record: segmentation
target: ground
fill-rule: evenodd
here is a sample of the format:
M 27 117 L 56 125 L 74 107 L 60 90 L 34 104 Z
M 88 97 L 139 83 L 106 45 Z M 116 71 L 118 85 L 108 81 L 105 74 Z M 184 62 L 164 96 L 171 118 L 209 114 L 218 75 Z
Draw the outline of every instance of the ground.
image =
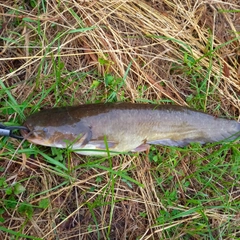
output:
M 112 102 L 116 101 L 182 105 L 190 107 L 219 117 L 240 120 L 240 63 L 239 59 L 240 5 L 238 0 L 220 1 L 140 0 L 132 1 L 116 0 L 108 1 L 54 1 L 37 0 L 21 1 L 0 0 L 0 122 L 9 125 L 22 124 L 28 115 L 41 109 L 87 103 Z M 2 137 L 0 141 L 0 239 L 142 239 L 240 239 L 240 233 L 240 176 L 239 169 L 240 155 L 240 142 L 228 142 L 204 145 L 192 144 L 184 148 L 152 146 L 149 153 L 127 154 L 106 158 L 85 157 L 74 153 L 67 149 L 58 149 L 32 145 L 28 142 Z

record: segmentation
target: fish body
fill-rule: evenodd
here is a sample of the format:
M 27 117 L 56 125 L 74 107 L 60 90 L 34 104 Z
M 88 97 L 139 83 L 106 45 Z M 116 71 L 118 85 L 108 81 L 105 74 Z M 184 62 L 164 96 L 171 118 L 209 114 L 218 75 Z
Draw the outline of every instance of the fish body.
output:
M 202 144 L 210 142 L 217 142 L 226 139 L 233 140 L 240 136 L 240 125 L 237 121 L 219 118 L 184 107 L 169 105 L 135 104 L 129 103 L 109 103 L 105 104 L 90 104 L 49 109 L 43 110 L 33 114 L 28 117 L 24 124 L 31 132 L 29 134 L 23 130 L 21 132 L 24 138 L 33 143 L 47 146 L 63 148 L 70 147 L 80 154 L 87 155 L 107 155 L 110 150 L 111 155 L 118 153 L 133 151 L 143 151 L 147 149 L 149 144 L 158 144 L 170 146 L 184 146 L 192 142 L 197 142 Z

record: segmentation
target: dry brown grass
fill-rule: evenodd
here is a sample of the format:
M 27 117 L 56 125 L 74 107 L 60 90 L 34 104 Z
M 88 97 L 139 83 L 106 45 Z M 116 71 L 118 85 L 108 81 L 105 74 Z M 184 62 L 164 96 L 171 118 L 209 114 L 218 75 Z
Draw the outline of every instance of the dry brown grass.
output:
M 45 2 L 45 10 L 41 7 L 41 1 L 37 1 L 36 6 L 31 6 L 30 1 L 0 1 L 1 28 L 0 33 L 0 62 L 1 86 L 0 105 L 14 110 L 18 108 L 4 91 L 4 86 L 10 89 L 10 93 L 20 106 L 18 112 L 10 111 L 6 114 L 0 113 L 1 121 L 24 120 L 23 109 L 26 116 L 31 111 L 39 108 L 108 100 L 111 93 L 115 93 L 118 101 L 146 101 L 163 103 L 167 102 L 194 107 L 217 115 L 238 118 L 240 114 L 240 68 L 239 53 L 240 11 L 232 11 L 240 8 L 238 0 L 220 1 L 216 0 L 208 1 L 153 0 L 145 1 L 106 1 L 57 1 L 53 0 Z M 5 147 L 1 149 L 1 166 L 9 184 L 23 180 L 26 192 L 18 196 L 18 203 L 25 201 L 33 205 L 45 198 L 51 199 L 47 209 L 34 209 L 33 217 L 28 220 L 16 211 L 7 210 L 4 214 L 5 221 L 3 226 L 16 232 L 45 239 L 200 239 L 204 237 L 190 224 L 196 219 L 206 218 L 211 229 L 212 238 L 220 239 L 219 226 L 229 223 L 231 231 L 222 235 L 228 239 L 239 238 L 239 213 L 226 212 L 213 208 L 207 209 L 203 212 L 191 211 L 192 207 L 186 201 L 203 188 L 196 179 L 190 179 L 190 185 L 187 190 L 183 189 L 181 181 L 196 171 L 196 165 L 190 161 L 197 160 L 198 154 L 191 156 L 178 152 L 181 166 L 169 168 L 163 164 L 145 161 L 145 156 L 119 156 L 103 163 L 107 171 L 94 166 L 90 168 L 82 167 L 95 160 L 75 155 L 63 155 L 71 171 L 62 175 L 55 169 L 50 168 L 41 155 L 30 156 L 25 153 L 15 153 Z M 179 182 L 178 197 L 172 206 L 163 201 L 163 189 L 171 190 Z M 158 222 L 161 211 L 172 212 L 180 209 L 187 214 L 168 222 Z M 104 76 L 108 74 L 117 78 L 124 78 L 130 65 L 130 69 L 122 87 L 113 83 L 110 87 L 104 84 Z M 122 181 L 118 174 L 124 172 L 146 187 L 142 187 L 130 181 Z M 239 198 L 239 188 L 228 187 L 230 202 Z M 157 148 L 164 152 L 163 162 L 168 160 L 170 153 L 162 148 Z M 0 239 L 10 239 L 11 233 L 1 232 Z M 19 147 L 19 141 L 9 140 L 13 147 Z M 173 181 L 168 185 L 165 181 L 170 175 Z M 156 182 L 158 173 L 162 180 L 161 184 Z M 115 172 L 111 173 L 107 168 L 112 165 Z M 230 150 L 225 160 L 232 159 Z M 233 176 L 227 175 L 229 182 L 234 180 Z M 3 190 L 1 200 L 7 197 Z M 62 62 L 62 69 L 59 69 L 58 61 Z M 104 59 L 106 63 L 100 64 L 99 59 Z M 211 159 L 205 159 L 204 164 L 208 164 Z M 218 204 L 210 202 L 207 207 Z M 94 82 L 99 83 L 97 87 L 93 87 Z M 74 31 L 78 29 L 86 29 L 83 31 Z

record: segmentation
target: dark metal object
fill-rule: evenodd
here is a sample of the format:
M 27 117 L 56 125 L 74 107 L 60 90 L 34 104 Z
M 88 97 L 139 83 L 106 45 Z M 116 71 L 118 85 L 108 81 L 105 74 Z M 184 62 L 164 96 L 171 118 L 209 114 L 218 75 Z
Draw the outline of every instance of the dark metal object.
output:
M 22 126 L 6 126 L 2 124 L 0 124 L 0 136 L 6 136 L 18 139 L 22 139 L 24 138 L 20 135 L 14 134 L 14 131 L 23 130 L 29 131 L 30 130 L 26 127 Z

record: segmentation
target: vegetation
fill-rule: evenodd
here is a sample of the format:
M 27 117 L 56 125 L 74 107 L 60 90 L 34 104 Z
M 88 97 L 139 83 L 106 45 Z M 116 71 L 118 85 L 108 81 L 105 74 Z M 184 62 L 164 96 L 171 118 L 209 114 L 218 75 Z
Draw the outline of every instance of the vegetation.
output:
M 240 90 L 239 77 L 240 71 L 239 50 L 240 32 L 239 1 L 184 1 L 178 0 L 120 1 L 44 1 L 14 1 L 0 1 L 0 122 L 10 125 L 21 124 L 28 115 L 41 109 L 75 104 L 119 101 L 185 105 L 217 116 L 239 120 L 240 110 Z M 144 153 L 102 158 L 86 157 L 73 153 L 68 149 L 57 149 L 32 145 L 26 141 L 22 141 L 0 137 L 0 239 L 7 239 L 165 239 L 240 239 L 240 233 L 240 174 L 239 170 L 240 156 L 240 142 L 227 142 L 223 144 L 210 144 L 203 146 L 193 144 L 184 148 L 153 146 L 148 156 Z

